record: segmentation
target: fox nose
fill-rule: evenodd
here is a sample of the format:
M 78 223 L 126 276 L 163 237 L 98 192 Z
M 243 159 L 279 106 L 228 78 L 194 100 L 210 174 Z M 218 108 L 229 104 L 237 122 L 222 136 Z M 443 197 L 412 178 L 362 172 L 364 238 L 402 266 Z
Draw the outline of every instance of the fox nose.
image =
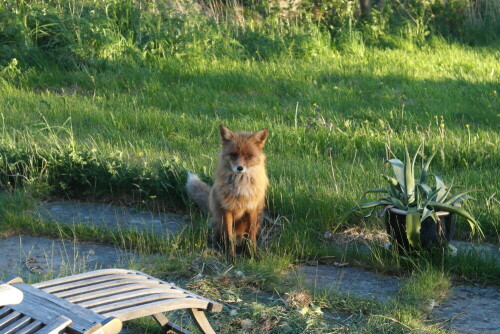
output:
M 243 171 L 244 168 L 242 166 L 238 166 L 237 169 L 238 173 L 239 172 Z

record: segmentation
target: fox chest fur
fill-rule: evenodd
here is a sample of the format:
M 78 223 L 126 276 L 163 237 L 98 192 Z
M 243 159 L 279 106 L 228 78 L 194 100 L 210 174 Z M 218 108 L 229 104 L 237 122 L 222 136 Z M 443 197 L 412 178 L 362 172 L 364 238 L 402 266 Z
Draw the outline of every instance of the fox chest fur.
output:
M 226 210 L 232 212 L 235 220 L 240 219 L 248 210 L 261 212 L 264 207 L 265 196 L 268 183 L 268 179 L 266 174 L 265 167 L 261 166 L 249 167 L 245 174 L 227 173 L 221 173 L 216 176 L 215 183 L 211 190 L 210 199 L 210 208 L 214 211 Z

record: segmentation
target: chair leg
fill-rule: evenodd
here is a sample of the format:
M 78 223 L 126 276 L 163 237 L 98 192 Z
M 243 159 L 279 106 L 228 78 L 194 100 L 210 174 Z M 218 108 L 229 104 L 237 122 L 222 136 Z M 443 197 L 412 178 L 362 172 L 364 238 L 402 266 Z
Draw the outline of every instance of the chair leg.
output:
M 216 334 L 215 332 L 208 321 L 205 314 L 203 310 L 195 309 L 190 309 L 188 310 L 196 324 L 201 331 L 206 334 Z
M 192 334 L 192 333 L 168 321 L 168 320 L 163 313 L 157 313 L 159 314 L 154 314 L 153 317 L 156 321 L 162 328 L 167 334 L 170 330 L 176 333 L 185 334 Z

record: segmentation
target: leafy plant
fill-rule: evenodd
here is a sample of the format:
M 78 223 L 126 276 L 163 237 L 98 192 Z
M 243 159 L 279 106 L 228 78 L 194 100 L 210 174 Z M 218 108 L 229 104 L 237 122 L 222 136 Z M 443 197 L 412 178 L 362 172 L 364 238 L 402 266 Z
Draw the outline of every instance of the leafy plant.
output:
M 363 195 L 363 199 L 368 194 L 372 193 L 385 194 L 385 196 L 376 201 L 362 203 L 348 211 L 348 214 L 362 209 L 373 209 L 368 216 L 372 214 L 376 207 L 383 206 L 384 208 L 379 215 L 383 216 L 389 209 L 394 208 L 406 215 L 406 232 L 410 245 L 417 247 L 420 241 L 420 228 L 423 221 L 430 217 L 436 224 L 440 221 L 436 211 L 444 211 L 464 217 L 469 223 L 472 234 L 476 232 L 483 235 L 480 225 L 468 211 L 458 205 L 461 201 L 474 199 L 467 194 L 478 189 L 463 190 L 453 194 L 451 192 L 452 186 L 446 186 L 442 178 L 429 172 L 429 168 L 434 155 L 424 164 L 417 180 L 415 176 L 415 165 L 419 149 L 412 160 L 405 145 L 405 155 L 404 162 L 396 158 L 388 160 L 393 169 L 395 177 L 383 175 L 384 179 L 388 181 L 388 187 L 367 190 Z M 431 186 L 428 182 L 432 177 L 435 181 L 435 185 Z

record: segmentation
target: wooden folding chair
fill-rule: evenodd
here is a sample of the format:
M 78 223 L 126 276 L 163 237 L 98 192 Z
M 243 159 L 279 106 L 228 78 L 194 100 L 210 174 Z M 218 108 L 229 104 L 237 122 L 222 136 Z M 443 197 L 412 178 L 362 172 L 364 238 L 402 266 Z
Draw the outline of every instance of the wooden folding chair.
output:
M 139 271 L 122 269 L 105 269 L 56 279 L 35 284 L 34 287 L 87 310 L 98 314 L 105 318 L 115 318 L 124 322 L 130 320 L 148 316 L 152 316 L 166 332 L 170 330 L 179 333 L 190 333 L 185 329 L 170 322 L 163 313 L 175 310 L 187 309 L 194 322 L 203 333 L 215 333 L 205 315 L 204 310 L 218 312 L 222 311 L 222 305 L 171 284 L 145 274 Z

